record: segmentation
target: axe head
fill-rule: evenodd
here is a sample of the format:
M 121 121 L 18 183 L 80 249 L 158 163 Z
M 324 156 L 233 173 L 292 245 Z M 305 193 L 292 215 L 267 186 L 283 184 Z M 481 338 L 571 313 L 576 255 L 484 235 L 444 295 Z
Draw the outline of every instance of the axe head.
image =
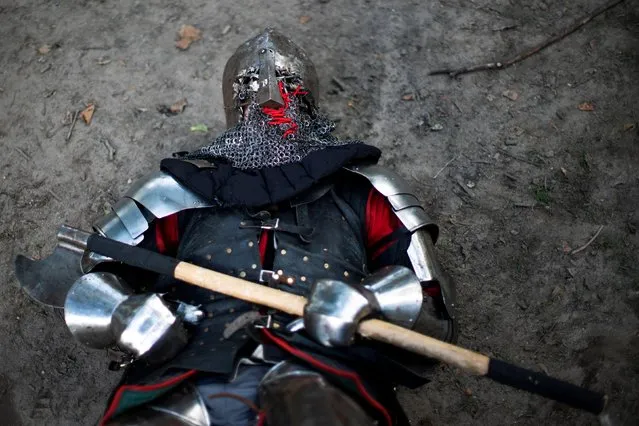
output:
M 108 259 L 85 250 L 89 233 L 63 224 L 57 234 L 58 243 L 50 256 L 40 260 L 35 260 L 19 254 L 15 260 L 15 272 L 21 287 L 32 299 L 47 306 L 58 308 L 63 308 L 68 291 L 77 279 L 85 273 L 90 271 L 98 262 Z

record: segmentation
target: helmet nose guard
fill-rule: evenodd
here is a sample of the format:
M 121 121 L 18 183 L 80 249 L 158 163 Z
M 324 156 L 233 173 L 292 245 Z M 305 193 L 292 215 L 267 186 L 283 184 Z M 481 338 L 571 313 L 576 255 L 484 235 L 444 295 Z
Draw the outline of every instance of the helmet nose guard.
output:
M 292 84 L 301 84 L 314 100 L 318 100 L 318 80 L 315 68 L 305 51 L 295 44 L 288 38 L 279 32 L 271 28 L 267 28 L 260 34 L 242 44 L 228 61 L 225 67 L 223 77 L 223 96 L 227 127 L 232 127 L 242 119 L 244 107 L 252 102 L 256 102 L 262 107 L 276 108 L 285 105 L 278 86 L 279 81 L 283 82 L 285 86 Z

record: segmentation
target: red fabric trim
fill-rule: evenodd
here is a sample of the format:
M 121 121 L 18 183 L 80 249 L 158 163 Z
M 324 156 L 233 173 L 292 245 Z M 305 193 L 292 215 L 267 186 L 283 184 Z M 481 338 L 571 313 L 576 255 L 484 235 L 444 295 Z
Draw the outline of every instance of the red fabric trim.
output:
M 195 370 L 190 370 L 185 373 L 162 382 L 150 385 L 123 385 L 117 390 L 110 405 L 100 422 L 98 426 L 103 426 L 114 414 L 118 407 L 123 394 L 126 390 L 139 391 L 152 391 L 173 385 L 189 378 L 198 372 Z
M 367 200 L 365 217 L 366 239 L 366 244 L 371 258 L 377 257 L 392 244 L 392 242 L 382 248 L 378 248 L 372 255 L 369 251 L 377 245 L 380 241 L 401 227 L 401 223 L 397 217 L 387 199 L 378 191 L 372 187 Z
M 262 329 L 263 334 L 271 341 L 284 350 L 290 353 L 294 356 L 303 360 L 314 367 L 333 375 L 351 380 L 354 382 L 358 390 L 368 403 L 382 414 L 388 426 L 393 426 L 392 418 L 386 409 L 376 400 L 370 395 L 363 384 L 359 375 L 353 372 L 342 370 L 324 363 L 314 358 L 310 355 L 289 345 L 287 342 L 275 336 L 266 329 Z
M 264 265 L 266 253 L 268 245 L 269 237 L 269 232 L 271 232 L 267 230 L 263 230 L 260 236 L 259 242 L 258 244 L 259 248 L 260 260 L 262 266 Z
M 258 413 L 258 417 L 257 421 L 256 426 L 264 426 L 265 424 L 266 418 L 266 414 L 263 410 Z
M 392 240 L 377 249 L 370 255 L 370 260 L 374 260 L 378 257 L 394 244 L 395 244 L 397 240 Z
M 439 285 L 436 285 L 428 287 L 423 287 L 423 293 L 433 298 L 440 296 L 441 292 Z
M 177 250 L 179 239 L 179 231 L 178 216 L 177 213 L 157 220 L 156 225 L 156 235 L 155 233 L 156 244 L 158 251 L 163 254 L 172 253 Z

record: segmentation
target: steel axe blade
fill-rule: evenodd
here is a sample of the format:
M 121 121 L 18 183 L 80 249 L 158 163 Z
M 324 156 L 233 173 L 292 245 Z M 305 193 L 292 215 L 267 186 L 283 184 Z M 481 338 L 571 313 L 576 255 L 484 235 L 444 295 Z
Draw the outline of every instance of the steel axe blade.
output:
M 32 259 L 22 255 L 17 256 L 14 263 L 16 275 L 23 290 L 34 300 L 44 305 L 63 309 L 66 296 L 68 291 L 75 281 L 86 271 L 87 256 L 85 254 L 87 239 L 90 233 L 62 224 L 57 234 L 58 243 L 50 256 L 40 260 Z

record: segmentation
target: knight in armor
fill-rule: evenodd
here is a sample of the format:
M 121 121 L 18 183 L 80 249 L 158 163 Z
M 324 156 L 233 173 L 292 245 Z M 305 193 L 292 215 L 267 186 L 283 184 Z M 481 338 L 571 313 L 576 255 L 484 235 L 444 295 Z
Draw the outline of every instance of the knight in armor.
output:
M 375 425 L 408 425 L 408 421 L 395 396 L 396 386 L 418 387 L 426 383 L 432 366 L 404 351 L 384 344 L 360 340 L 354 332 L 363 318 L 377 317 L 449 342 L 455 341 L 454 286 L 437 262 L 434 247 L 439 231 L 401 176 L 376 164 L 382 152 L 357 140 L 342 141 L 332 135 L 334 124 L 318 110 L 318 80 L 314 66 L 304 52 L 281 33 L 268 29 L 240 46 L 224 67 L 223 91 L 227 130 L 207 146 L 162 160 L 160 170 L 133 184 L 108 215 L 94 224 L 94 231 L 109 238 L 156 251 L 213 270 L 309 298 L 303 318 L 297 318 L 168 278 L 92 256 L 83 260 L 82 275 L 69 290 L 64 303 L 66 323 L 75 338 L 91 347 L 115 349 L 120 356 L 116 366 L 124 369 L 122 381 L 111 395 L 101 425 Z

